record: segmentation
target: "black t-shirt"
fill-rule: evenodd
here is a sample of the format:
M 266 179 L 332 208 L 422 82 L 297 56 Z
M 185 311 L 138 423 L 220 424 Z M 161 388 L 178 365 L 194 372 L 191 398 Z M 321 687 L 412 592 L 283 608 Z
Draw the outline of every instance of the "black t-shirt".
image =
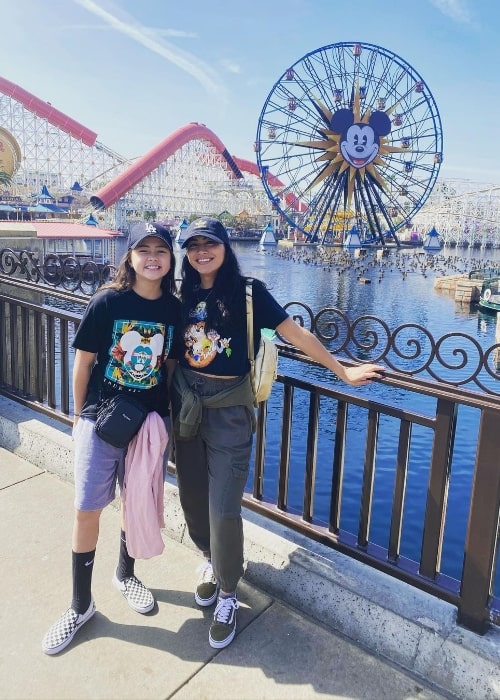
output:
M 179 359 L 182 352 L 179 333 L 181 328 L 180 301 L 166 292 L 158 300 L 148 300 L 131 291 L 122 291 L 107 289 L 97 293 L 89 302 L 74 339 L 73 348 L 96 354 L 96 363 L 92 370 L 86 399 L 82 413 L 93 416 L 100 397 L 109 397 L 121 392 L 133 394 L 151 411 L 155 410 L 162 416 L 167 415 L 169 401 L 166 380 L 165 359 Z
M 242 284 L 241 295 L 241 315 L 240 323 L 226 326 L 223 336 L 216 330 L 206 328 L 206 305 L 210 296 L 211 304 L 215 301 L 211 298 L 212 290 L 199 289 L 196 306 L 189 312 L 189 322 L 184 325 L 184 336 L 185 351 L 178 364 L 199 372 L 220 376 L 242 376 L 249 371 L 247 343 L 245 288 Z M 252 280 L 254 341 L 257 352 L 260 340 L 260 329 L 268 328 L 273 330 L 288 317 L 287 313 L 259 280 Z

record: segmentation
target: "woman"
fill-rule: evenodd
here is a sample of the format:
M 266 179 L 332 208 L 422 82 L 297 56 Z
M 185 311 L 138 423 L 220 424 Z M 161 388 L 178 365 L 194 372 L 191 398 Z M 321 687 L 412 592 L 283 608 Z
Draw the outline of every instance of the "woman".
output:
M 185 352 L 174 375 L 172 401 L 176 447 L 175 457 L 181 502 L 190 536 L 206 558 L 195 593 L 195 600 L 201 606 L 209 606 L 217 602 L 209 634 L 209 644 L 215 648 L 224 648 L 235 638 L 237 605 L 236 588 L 243 571 L 243 536 L 241 514 L 241 502 L 248 474 L 255 420 L 247 348 L 245 289 L 246 282 L 231 246 L 226 229 L 218 219 L 202 218 L 190 223 L 183 244 L 186 254 L 182 264 L 181 291 Z M 380 376 L 385 368 L 371 363 L 346 369 L 331 355 L 315 336 L 295 323 L 267 290 L 262 282 L 253 279 L 252 286 L 255 345 L 258 349 L 261 328 L 275 329 L 281 336 L 353 386 L 361 386 Z
M 178 345 L 174 341 L 180 327 L 180 302 L 175 296 L 175 263 L 170 232 L 161 224 L 141 223 L 133 227 L 129 236 L 127 253 L 120 263 L 115 280 L 102 288 L 89 302 L 73 342 L 76 351 L 73 373 L 75 464 L 75 514 L 72 544 L 73 596 L 70 607 L 49 629 L 42 642 L 42 651 L 53 656 L 68 646 L 76 633 L 95 613 L 95 604 L 91 592 L 91 583 L 101 512 L 114 499 L 117 480 L 122 490 L 127 447 L 118 448 L 104 441 L 94 431 L 98 403 L 118 394 L 131 395 L 146 407 L 150 416 L 154 411 L 165 420 L 169 413 L 168 378 L 177 363 Z M 134 610 L 144 614 L 152 609 L 155 602 L 151 593 L 134 574 L 134 558 L 128 553 L 124 519 L 122 508 L 122 528 L 118 565 L 112 581 Z M 166 443 L 166 430 L 160 419 L 159 427 L 165 434 L 164 447 Z

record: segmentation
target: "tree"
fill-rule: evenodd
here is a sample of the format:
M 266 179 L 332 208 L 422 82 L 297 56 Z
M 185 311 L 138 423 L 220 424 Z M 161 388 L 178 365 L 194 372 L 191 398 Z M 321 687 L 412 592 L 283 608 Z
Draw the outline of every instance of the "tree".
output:
M 8 173 L 3 170 L 0 169 L 0 185 L 4 185 L 4 186 L 8 187 L 11 185 L 12 181 L 12 176 Z

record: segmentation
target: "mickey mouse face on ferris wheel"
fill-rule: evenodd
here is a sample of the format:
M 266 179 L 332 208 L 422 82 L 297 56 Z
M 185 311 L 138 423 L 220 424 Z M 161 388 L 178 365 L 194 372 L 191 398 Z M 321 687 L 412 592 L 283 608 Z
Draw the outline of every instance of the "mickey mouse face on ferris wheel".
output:
M 340 151 L 345 161 L 355 169 L 363 168 L 375 159 L 379 151 L 380 137 L 385 136 L 391 131 L 391 123 L 387 113 L 380 111 L 376 111 L 371 114 L 367 123 L 363 122 L 354 123 L 354 112 L 349 109 L 341 109 L 333 114 L 330 127 L 333 132 L 340 134 Z

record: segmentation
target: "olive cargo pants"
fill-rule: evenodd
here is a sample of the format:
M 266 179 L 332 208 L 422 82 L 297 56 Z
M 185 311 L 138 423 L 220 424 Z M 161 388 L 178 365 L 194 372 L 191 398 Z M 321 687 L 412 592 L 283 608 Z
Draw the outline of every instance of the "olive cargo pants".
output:
M 175 440 L 175 460 L 181 505 L 191 539 L 212 563 L 215 576 L 222 590 L 229 592 L 235 591 L 237 584 L 243 573 L 243 532 L 241 514 L 241 502 L 248 475 L 252 446 L 252 419 L 248 407 L 238 405 L 218 408 L 203 408 L 200 427 L 196 438 L 188 440 Z M 201 396 L 210 396 L 230 387 L 231 382 L 238 383 L 240 379 L 222 379 L 204 376 L 194 372 L 185 372 L 186 379 L 193 390 Z

